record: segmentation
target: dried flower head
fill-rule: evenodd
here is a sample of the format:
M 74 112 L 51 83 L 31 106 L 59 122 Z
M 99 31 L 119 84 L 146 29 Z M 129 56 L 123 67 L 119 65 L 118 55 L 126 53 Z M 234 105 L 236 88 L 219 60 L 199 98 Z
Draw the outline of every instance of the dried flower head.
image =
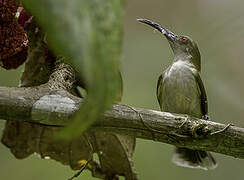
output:
M 2 22 L 9 22 L 13 21 L 14 18 L 18 8 L 18 4 L 14 1 L 16 0 L 0 0 L 0 21 L 2 25 Z
M 17 11 L 18 5 L 15 1 L 16 0 L 0 0 L 0 64 L 3 68 L 8 69 L 14 69 L 20 66 L 26 60 L 27 56 L 28 42 L 28 38 L 26 32 L 25 32 L 23 27 L 16 21 L 15 16 L 15 15 Z

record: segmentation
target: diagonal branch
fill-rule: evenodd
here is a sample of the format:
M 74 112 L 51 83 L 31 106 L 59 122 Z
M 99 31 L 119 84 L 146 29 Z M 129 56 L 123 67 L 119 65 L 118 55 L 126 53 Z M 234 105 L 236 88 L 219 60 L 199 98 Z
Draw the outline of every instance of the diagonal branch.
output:
M 131 107 L 124 105 L 117 104 L 112 107 L 112 109 L 106 112 L 103 117 L 92 126 L 90 130 L 100 130 L 125 134 L 140 138 L 162 142 L 182 147 L 186 147 L 192 149 L 211 151 L 239 158 L 244 159 L 244 128 L 233 126 L 228 127 L 225 131 L 220 131 L 227 126 L 224 124 L 198 119 L 184 115 L 170 113 Z M 65 91 L 52 91 L 45 86 L 26 88 L 0 87 L 0 119 L 9 120 L 28 121 L 34 123 L 38 123 L 46 125 L 59 126 L 67 126 L 70 122 L 70 118 L 78 109 L 80 104 L 82 104 L 82 99 L 76 97 Z

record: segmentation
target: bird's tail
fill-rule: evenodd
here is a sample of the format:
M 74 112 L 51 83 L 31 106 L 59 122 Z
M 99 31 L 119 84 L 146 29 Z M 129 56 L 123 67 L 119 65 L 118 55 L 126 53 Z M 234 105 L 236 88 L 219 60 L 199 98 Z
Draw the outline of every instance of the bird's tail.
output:
M 185 148 L 176 148 L 176 150 L 173 157 L 173 160 L 172 160 L 176 165 L 191 168 L 198 168 L 206 170 L 213 169 L 217 167 L 217 164 L 215 160 L 211 154 L 209 152 L 197 150 L 193 150 Z

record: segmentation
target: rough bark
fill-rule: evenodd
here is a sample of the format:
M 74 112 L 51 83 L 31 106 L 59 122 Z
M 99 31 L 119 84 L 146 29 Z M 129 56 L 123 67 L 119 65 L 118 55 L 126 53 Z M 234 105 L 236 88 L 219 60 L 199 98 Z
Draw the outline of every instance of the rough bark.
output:
M 202 150 L 211 151 L 243 159 L 244 157 L 244 128 L 233 126 L 228 127 L 225 131 L 215 133 L 225 128 L 227 126 L 224 124 L 198 119 L 184 115 L 174 114 L 170 113 L 131 107 L 124 105 L 116 104 L 100 118 L 100 120 L 94 123 L 90 130 L 100 130 L 119 133 L 146 139 L 167 143 L 178 146 Z M 51 90 L 45 87 L 18 88 L 4 87 L 0 87 L 0 118 L 7 120 L 20 120 L 52 126 L 66 126 L 71 122 L 70 119 L 78 109 L 80 104 L 82 104 L 82 99 L 72 95 L 65 91 Z

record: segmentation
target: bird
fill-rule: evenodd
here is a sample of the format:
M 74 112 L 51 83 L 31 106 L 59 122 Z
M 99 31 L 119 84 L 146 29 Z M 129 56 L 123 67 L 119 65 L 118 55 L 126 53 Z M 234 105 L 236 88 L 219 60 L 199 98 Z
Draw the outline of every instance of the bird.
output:
M 208 112 L 208 108 L 207 97 L 203 82 L 200 76 L 201 68 L 201 57 L 200 52 L 197 45 L 190 37 L 183 35 L 178 35 L 165 28 L 161 25 L 150 20 L 144 19 L 137 19 L 137 21 L 141 22 L 153 27 L 164 35 L 168 41 L 173 52 L 174 56 L 172 64 L 159 76 L 157 84 L 157 89 L 156 93 L 159 105 L 162 111 L 181 114 L 186 114 L 198 118 L 209 120 Z M 176 165 L 184 167 L 193 168 L 197 168 L 207 170 L 216 168 L 217 164 L 213 156 L 209 152 L 200 150 L 193 150 L 181 147 L 176 147 L 172 160 Z

